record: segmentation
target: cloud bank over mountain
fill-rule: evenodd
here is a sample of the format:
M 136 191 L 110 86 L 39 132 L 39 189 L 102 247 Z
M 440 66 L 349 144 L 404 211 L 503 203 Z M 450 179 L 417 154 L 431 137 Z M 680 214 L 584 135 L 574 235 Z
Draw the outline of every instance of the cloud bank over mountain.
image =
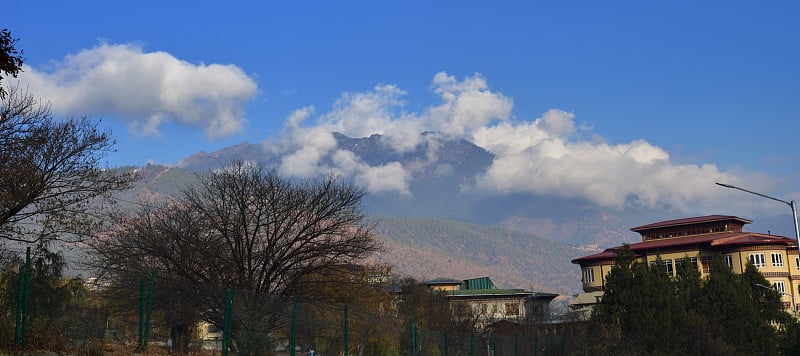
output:
M 87 114 L 111 116 L 125 120 L 132 131 L 140 135 L 157 135 L 162 124 L 169 121 L 184 125 L 202 128 L 210 139 L 228 136 L 241 131 L 245 122 L 244 113 L 245 104 L 253 98 L 257 92 L 256 82 L 235 65 L 209 64 L 194 64 L 181 60 L 166 52 L 144 52 L 140 47 L 130 44 L 102 44 L 94 48 L 80 51 L 52 64 L 50 68 L 43 69 L 25 66 L 19 80 L 33 93 L 51 102 L 55 112 L 66 115 L 80 115 Z
M 465 187 L 465 193 L 498 194 L 524 193 L 586 199 L 602 206 L 622 208 L 628 203 L 653 208 L 672 208 L 684 211 L 707 211 L 722 208 L 747 208 L 762 203 L 745 200 L 713 185 L 718 181 L 737 183 L 743 181 L 755 188 L 768 186 L 769 182 L 764 176 L 721 171 L 715 164 L 690 164 L 673 162 L 667 151 L 642 139 L 624 143 L 609 143 L 585 124 L 576 124 L 575 114 L 556 109 L 549 110 L 537 118 L 528 120 L 512 117 L 513 99 L 490 89 L 485 78 L 479 74 L 460 79 L 442 72 L 434 76 L 430 89 L 441 101 L 420 112 L 406 112 L 403 99 L 405 92 L 393 85 L 379 85 L 368 91 L 342 94 L 330 111 L 313 118 L 314 107 L 302 108 L 290 115 L 282 133 L 276 140 L 265 141 L 264 146 L 273 152 L 285 155 L 282 161 L 282 171 L 295 175 L 318 174 L 331 171 L 352 176 L 371 191 L 395 191 L 406 195 L 413 174 L 398 164 L 369 166 L 350 152 L 339 149 L 331 133 L 335 131 L 351 137 L 364 137 L 379 133 L 392 149 L 399 153 L 416 149 L 426 138 L 422 132 L 435 132 L 448 138 L 469 140 L 496 155 L 492 165 L 485 173 L 477 177 L 475 186 Z M 429 162 L 436 162 L 436 145 L 427 145 Z

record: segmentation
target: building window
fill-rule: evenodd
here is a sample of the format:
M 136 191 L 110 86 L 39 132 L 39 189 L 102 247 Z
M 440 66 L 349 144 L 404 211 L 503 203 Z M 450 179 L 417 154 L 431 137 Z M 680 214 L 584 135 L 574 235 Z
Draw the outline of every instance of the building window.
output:
M 701 258 L 702 273 L 706 274 L 710 273 L 710 268 L 712 257 L 710 256 L 706 256 Z
M 771 253 L 771 259 L 773 268 L 774 267 L 783 267 L 783 263 L 782 254 L 780 253 Z
M 661 267 L 663 267 L 668 275 L 673 275 L 673 264 L 672 259 L 661 260 Z M 656 267 L 657 265 L 657 261 L 652 261 L 651 263 L 651 267 Z
M 584 269 L 584 283 L 593 283 L 594 281 L 594 273 L 593 268 L 586 268 L 588 269 Z
M 673 275 L 673 264 L 671 259 L 667 260 L 666 259 L 663 263 L 667 274 L 669 275 Z
M 800 270 L 800 257 L 796 257 L 796 266 L 797 270 Z
M 763 253 L 755 253 L 749 255 L 750 260 L 753 265 L 760 268 L 766 266 L 765 259 L 765 257 Z
M 711 266 L 711 262 L 713 258 L 712 256 L 703 256 L 705 257 L 701 257 L 701 264 L 702 272 L 706 274 L 710 273 Z M 733 257 L 730 255 L 725 255 L 723 256 L 722 256 L 727 266 L 731 269 L 733 269 Z
M 506 316 L 510 316 L 515 317 L 520 315 L 519 310 L 519 304 L 515 303 L 506 303 L 505 306 L 505 312 Z
M 785 287 L 784 282 L 780 281 L 781 282 L 774 282 L 773 284 L 773 288 L 777 291 L 782 294 L 785 294 Z
M 695 257 L 691 257 L 689 258 L 684 258 L 676 259 L 675 262 L 676 266 L 682 266 L 686 263 L 688 262 L 690 267 L 695 268 L 697 268 L 697 258 Z

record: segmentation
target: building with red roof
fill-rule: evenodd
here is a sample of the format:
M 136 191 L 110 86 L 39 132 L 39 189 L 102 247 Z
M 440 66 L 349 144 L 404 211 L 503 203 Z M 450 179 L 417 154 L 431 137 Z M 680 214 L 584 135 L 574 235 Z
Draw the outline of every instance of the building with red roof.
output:
M 654 266 L 660 257 L 661 267 L 674 276 L 676 271 L 675 264 L 685 261 L 696 264 L 703 277 L 708 275 L 712 257 L 720 253 L 734 273 L 742 273 L 748 261 L 752 262 L 777 291 L 782 293 L 785 307 L 793 311 L 799 309 L 800 263 L 796 239 L 779 236 L 744 231 L 743 227 L 753 221 L 734 216 L 720 215 L 709 215 L 673 220 L 663 221 L 632 228 L 631 230 L 640 234 L 643 241 L 628 245 L 639 261 Z M 599 253 L 574 259 L 572 263 L 580 265 L 582 272 L 582 284 L 585 294 L 575 299 L 581 302 L 571 304 L 576 309 L 590 305 L 602 295 L 606 275 L 610 271 L 617 253 L 625 246 L 616 246 Z

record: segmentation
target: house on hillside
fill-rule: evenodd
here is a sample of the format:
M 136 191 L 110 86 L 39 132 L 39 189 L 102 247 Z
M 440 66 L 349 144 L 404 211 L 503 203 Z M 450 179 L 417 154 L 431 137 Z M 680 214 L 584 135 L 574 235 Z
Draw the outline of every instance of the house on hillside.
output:
M 720 253 L 728 266 L 736 273 L 742 273 L 749 260 L 769 282 L 774 289 L 781 293 L 784 306 L 788 311 L 793 312 L 800 308 L 800 296 L 797 291 L 800 286 L 800 260 L 797 243 L 793 238 L 744 231 L 743 226 L 753 221 L 734 216 L 718 215 L 709 215 L 673 220 L 663 221 L 632 228 L 631 230 L 640 234 L 643 242 L 628 245 L 639 262 L 662 268 L 670 275 L 675 276 L 678 263 L 688 262 L 697 267 L 703 277 L 708 276 L 712 257 Z M 582 282 L 584 293 L 577 296 L 571 305 L 574 310 L 588 309 L 598 302 L 602 296 L 606 277 L 614 263 L 614 259 L 623 246 L 616 246 L 599 253 L 574 259 L 572 263 L 580 265 L 582 272 Z
M 464 310 L 470 312 L 467 316 L 475 319 L 484 326 L 500 320 L 505 320 L 519 322 L 531 320 L 549 314 L 549 304 L 558 294 L 543 293 L 526 291 L 522 289 L 497 289 L 489 277 L 482 277 L 464 280 L 460 280 L 445 278 L 437 278 L 424 283 L 433 290 L 442 292 L 448 300 L 453 310 Z

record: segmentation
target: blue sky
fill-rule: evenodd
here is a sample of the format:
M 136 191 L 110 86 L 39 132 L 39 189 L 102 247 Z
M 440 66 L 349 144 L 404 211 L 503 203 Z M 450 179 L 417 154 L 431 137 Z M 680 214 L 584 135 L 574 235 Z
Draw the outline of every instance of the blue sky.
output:
M 102 119 L 118 140 L 118 152 L 107 157 L 110 165 L 172 164 L 200 150 L 208 152 L 246 140 L 284 151 L 305 164 L 286 163 L 284 169 L 301 175 L 320 170 L 318 156 L 337 153 L 319 130 L 337 129 L 351 135 L 435 129 L 476 141 L 508 161 L 483 177 L 498 192 L 516 191 L 583 196 L 602 204 L 616 205 L 632 194 L 646 204 L 714 209 L 745 198 L 713 187 L 713 180 L 724 180 L 787 199 L 800 199 L 800 166 L 796 138 L 800 132 L 800 6 L 794 2 L 694 1 L 646 2 L 599 1 L 527 2 L 444 1 L 238 2 L 67 2 L 17 1 L 5 6 L 0 25 L 13 31 L 25 53 L 25 73 L 19 78 L 38 94 L 50 100 L 59 116 L 87 114 Z M 372 187 L 371 181 L 401 174 L 396 166 L 368 167 L 343 155 L 340 162 L 370 187 L 403 193 L 404 182 Z M 524 172 L 510 172 L 511 167 L 542 167 L 544 184 L 526 185 Z M 771 202 L 751 201 L 741 209 L 785 211 Z M 544 156 L 525 156 L 534 150 L 554 149 Z M 545 141 L 524 142 L 532 137 L 546 137 Z M 586 189 L 587 181 L 601 183 Z M 470 113 L 460 116 L 458 106 Z M 308 147 L 299 140 L 314 141 Z M 529 137 L 513 136 L 526 131 Z

